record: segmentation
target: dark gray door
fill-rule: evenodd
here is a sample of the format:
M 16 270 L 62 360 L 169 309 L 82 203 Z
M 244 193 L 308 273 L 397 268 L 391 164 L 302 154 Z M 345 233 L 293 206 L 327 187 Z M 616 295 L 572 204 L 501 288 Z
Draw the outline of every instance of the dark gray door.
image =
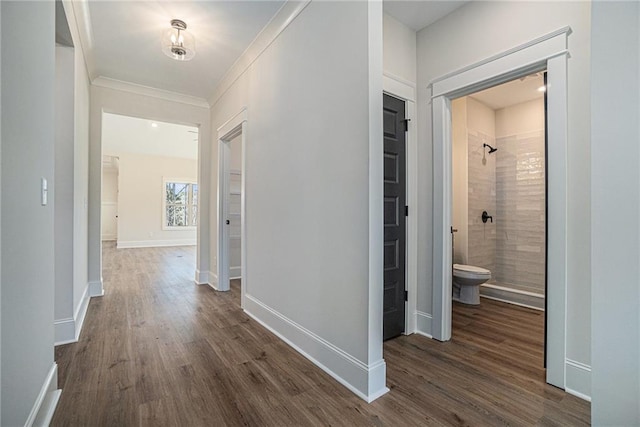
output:
M 405 212 L 406 196 L 406 161 L 405 134 L 406 130 L 405 111 L 405 102 L 384 94 L 383 108 L 384 114 L 384 296 L 383 339 L 387 340 L 403 333 L 405 324 L 405 256 L 406 222 Z

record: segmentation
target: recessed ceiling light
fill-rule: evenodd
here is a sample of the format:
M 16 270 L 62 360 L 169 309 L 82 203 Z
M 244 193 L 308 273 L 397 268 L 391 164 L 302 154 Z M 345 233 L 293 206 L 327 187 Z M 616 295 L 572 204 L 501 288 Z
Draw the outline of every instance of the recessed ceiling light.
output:
M 151 127 L 156 128 L 158 127 L 158 124 L 154 122 L 152 122 L 151 125 Z
M 537 90 L 537 91 L 542 92 L 546 92 L 546 87 L 547 86 L 544 85 L 540 86 Z

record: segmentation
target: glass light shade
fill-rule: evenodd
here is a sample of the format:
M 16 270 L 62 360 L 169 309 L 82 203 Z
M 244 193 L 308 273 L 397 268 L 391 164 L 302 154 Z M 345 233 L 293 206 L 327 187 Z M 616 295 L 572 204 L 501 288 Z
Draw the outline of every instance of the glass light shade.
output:
M 193 35 L 186 31 L 186 24 L 185 28 L 183 29 L 176 25 L 174 25 L 163 34 L 162 41 L 162 51 L 170 58 L 181 61 L 187 61 L 191 59 L 195 56 L 195 40 Z

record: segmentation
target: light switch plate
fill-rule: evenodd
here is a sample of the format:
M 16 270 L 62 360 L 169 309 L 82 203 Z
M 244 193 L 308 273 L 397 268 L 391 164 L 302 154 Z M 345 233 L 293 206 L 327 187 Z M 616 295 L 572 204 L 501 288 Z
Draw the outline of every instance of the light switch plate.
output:
M 48 201 L 48 186 L 47 179 L 43 177 L 41 179 L 41 204 L 42 206 L 46 206 Z

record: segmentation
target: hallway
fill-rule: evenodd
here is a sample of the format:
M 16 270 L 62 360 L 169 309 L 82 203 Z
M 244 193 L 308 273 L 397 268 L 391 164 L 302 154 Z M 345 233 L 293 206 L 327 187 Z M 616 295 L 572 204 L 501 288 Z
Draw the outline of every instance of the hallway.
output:
M 496 315 L 519 320 L 513 324 L 534 324 L 540 313 L 518 313 L 511 306 L 490 302 L 494 315 L 487 315 L 477 308 L 457 307 L 454 311 L 454 339 L 448 343 L 440 343 L 417 335 L 401 337 L 386 343 L 384 347 L 390 393 L 368 405 L 246 315 L 239 307 L 239 283 L 235 280 L 229 293 L 218 293 L 207 287 L 192 284 L 196 250 L 192 247 L 129 249 L 116 250 L 113 244 L 104 244 L 105 297 L 92 299 L 79 343 L 56 347 L 56 360 L 59 366 L 59 385 L 63 391 L 52 425 L 65 425 L 217 425 L 281 426 L 286 425 L 546 425 L 587 425 L 589 421 L 589 404 L 541 382 L 542 370 L 534 368 L 540 359 L 539 350 L 527 349 L 539 335 L 518 331 L 515 326 L 503 333 L 496 333 Z M 457 338 L 465 333 L 465 342 Z

